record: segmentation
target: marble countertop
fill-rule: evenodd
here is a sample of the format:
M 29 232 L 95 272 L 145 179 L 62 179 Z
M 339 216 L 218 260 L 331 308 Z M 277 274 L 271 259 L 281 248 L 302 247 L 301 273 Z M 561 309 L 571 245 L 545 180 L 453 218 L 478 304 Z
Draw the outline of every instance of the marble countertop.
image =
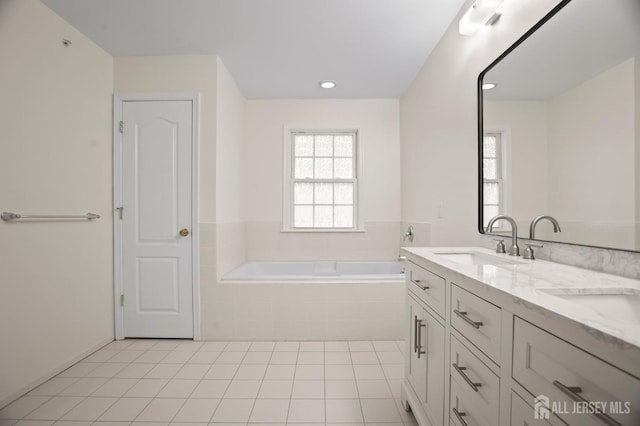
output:
M 541 309 L 554 313 L 627 344 L 640 348 L 640 280 L 627 278 L 538 259 L 532 260 L 496 253 L 492 250 L 478 247 L 402 247 L 409 259 L 414 256 L 433 262 L 464 276 L 485 284 Z M 473 265 L 470 256 L 466 260 L 455 254 L 476 253 L 475 259 L 480 260 Z M 581 296 L 586 294 L 599 296 Z M 622 293 L 625 297 L 616 297 Z M 460 257 L 459 261 L 454 259 Z

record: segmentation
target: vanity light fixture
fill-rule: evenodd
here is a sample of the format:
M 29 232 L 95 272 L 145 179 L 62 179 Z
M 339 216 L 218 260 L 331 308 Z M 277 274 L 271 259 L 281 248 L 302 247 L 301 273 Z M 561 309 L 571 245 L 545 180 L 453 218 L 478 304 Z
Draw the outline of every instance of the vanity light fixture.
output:
M 459 32 L 461 35 L 472 36 L 484 25 L 492 25 L 499 19 L 501 12 L 501 6 L 504 0 L 476 0 L 459 21 Z
M 324 89 L 331 89 L 336 87 L 336 83 L 334 81 L 328 80 L 324 80 L 319 83 L 320 87 L 321 87 Z
M 483 83 L 482 86 L 482 90 L 490 90 L 496 87 L 496 83 Z

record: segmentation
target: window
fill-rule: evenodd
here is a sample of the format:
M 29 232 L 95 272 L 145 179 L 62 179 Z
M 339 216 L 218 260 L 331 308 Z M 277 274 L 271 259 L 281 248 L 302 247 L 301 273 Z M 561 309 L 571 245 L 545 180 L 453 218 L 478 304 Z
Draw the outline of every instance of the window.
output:
M 485 228 L 492 217 L 501 214 L 505 214 L 504 189 L 504 168 L 502 134 L 500 133 L 485 133 L 483 139 L 483 227 Z M 498 228 L 502 221 L 499 221 L 494 228 Z
M 358 154 L 358 131 L 291 131 L 289 141 L 286 147 L 287 155 L 285 174 L 284 230 L 358 230 L 357 212 L 358 172 L 357 158 Z

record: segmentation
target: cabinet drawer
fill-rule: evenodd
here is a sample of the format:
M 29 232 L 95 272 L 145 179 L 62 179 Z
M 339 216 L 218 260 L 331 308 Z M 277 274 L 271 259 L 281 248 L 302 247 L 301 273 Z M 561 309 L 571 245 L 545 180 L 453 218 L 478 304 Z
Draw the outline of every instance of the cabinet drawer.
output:
M 453 284 L 451 286 L 452 301 L 450 317 L 451 325 L 499 365 L 499 355 L 501 340 L 501 309 L 498 307 Z
M 544 407 L 539 409 L 537 419 L 534 408 L 513 391 L 511 397 L 511 415 L 510 426 L 528 426 L 535 425 L 546 426 L 565 425 L 554 415 L 549 413 L 548 418 L 546 416 L 546 412 Z M 533 403 L 533 397 L 531 399 Z
M 517 317 L 514 321 L 513 378 L 535 396 L 544 396 L 548 398 L 552 410 L 563 420 L 570 424 L 591 425 L 599 425 L 604 424 L 593 414 L 585 414 L 585 409 L 590 410 L 596 407 L 621 425 L 640 425 L 640 380 L 533 325 Z M 586 401 L 607 405 L 588 406 Z
M 474 392 L 471 390 L 467 391 L 467 389 L 461 385 L 455 380 L 451 380 L 450 393 L 451 393 L 450 406 L 450 411 L 449 416 L 458 424 L 470 426 L 477 426 L 498 425 L 498 422 L 492 422 L 486 417 L 484 408 L 477 405 L 469 392 Z
M 489 420 L 491 425 L 497 425 L 499 421 L 499 378 L 481 361 L 458 340 L 455 336 L 451 336 L 450 369 L 451 378 L 458 383 L 459 386 L 466 387 L 469 392 L 469 398 L 473 400 L 474 405 L 478 406 L 483 412 L 483 416 Z
M 412 292 L 437 313 L 444 318 L 445 312 L 445 279 L 411 262 L 407 262 L 409 271 L 407 275 L 408 285 Z

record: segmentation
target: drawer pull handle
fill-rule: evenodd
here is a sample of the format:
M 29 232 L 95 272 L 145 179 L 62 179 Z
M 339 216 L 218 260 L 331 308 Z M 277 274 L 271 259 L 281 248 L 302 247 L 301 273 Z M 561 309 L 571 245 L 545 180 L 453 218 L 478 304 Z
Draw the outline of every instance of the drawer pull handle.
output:
M 421 284 L 422 280 L 416 279 L 418 280 L 412 280 L 412 282 L 422 289 L 424 291 L 428 290 L 431 287 L 424 285 Z
M 426 352 L 422 350 L 422 333 L 421 328 L 426 328 L 426 324 L 423 324 L 423 320 L 418 318 L 417 322 L 417 326 L 416 328 L 418 337 L 417 342 L 417 358 L 420 359 L 420 356 L 426 354 Z
M 580 395 L 583 390 L 579 387 L 572 387 L 566 386 L 557 380 L 553 380 L 553 385 L 559 389 L 566 395 L 574 401 L 580 402 L 584 402 L 591 405 L 591 402 Z M 604 423 L 611 426 L 622 426 L 621 424 L 606 414 L 597 412 L 592 413 L 592 415 L 600 420 Z
M 452 364 L 454 368 L 463 378 L 475 392 L 478 392 L 478 387 L 481 387 L 481 383 L 476 383 L 471 380 L 464 372 L 467 368 L 458 366 L 457 363 Z
M 466 422 L 464 421 L 463 417 L 467 415 L 465 412 L 460 412 L 455 408 L 452 409 L 452 410 L 456 416 L 459 422 L 464 426 L 468 426 Z
M 467 311 L 460 311 L 456 309 L 454 312 L 457 315 L 461 318 L 466 322 L 475 328 L 478 329 L 483 325 L 483 322 L 479 322 L 471 320 L 467 315 Z

